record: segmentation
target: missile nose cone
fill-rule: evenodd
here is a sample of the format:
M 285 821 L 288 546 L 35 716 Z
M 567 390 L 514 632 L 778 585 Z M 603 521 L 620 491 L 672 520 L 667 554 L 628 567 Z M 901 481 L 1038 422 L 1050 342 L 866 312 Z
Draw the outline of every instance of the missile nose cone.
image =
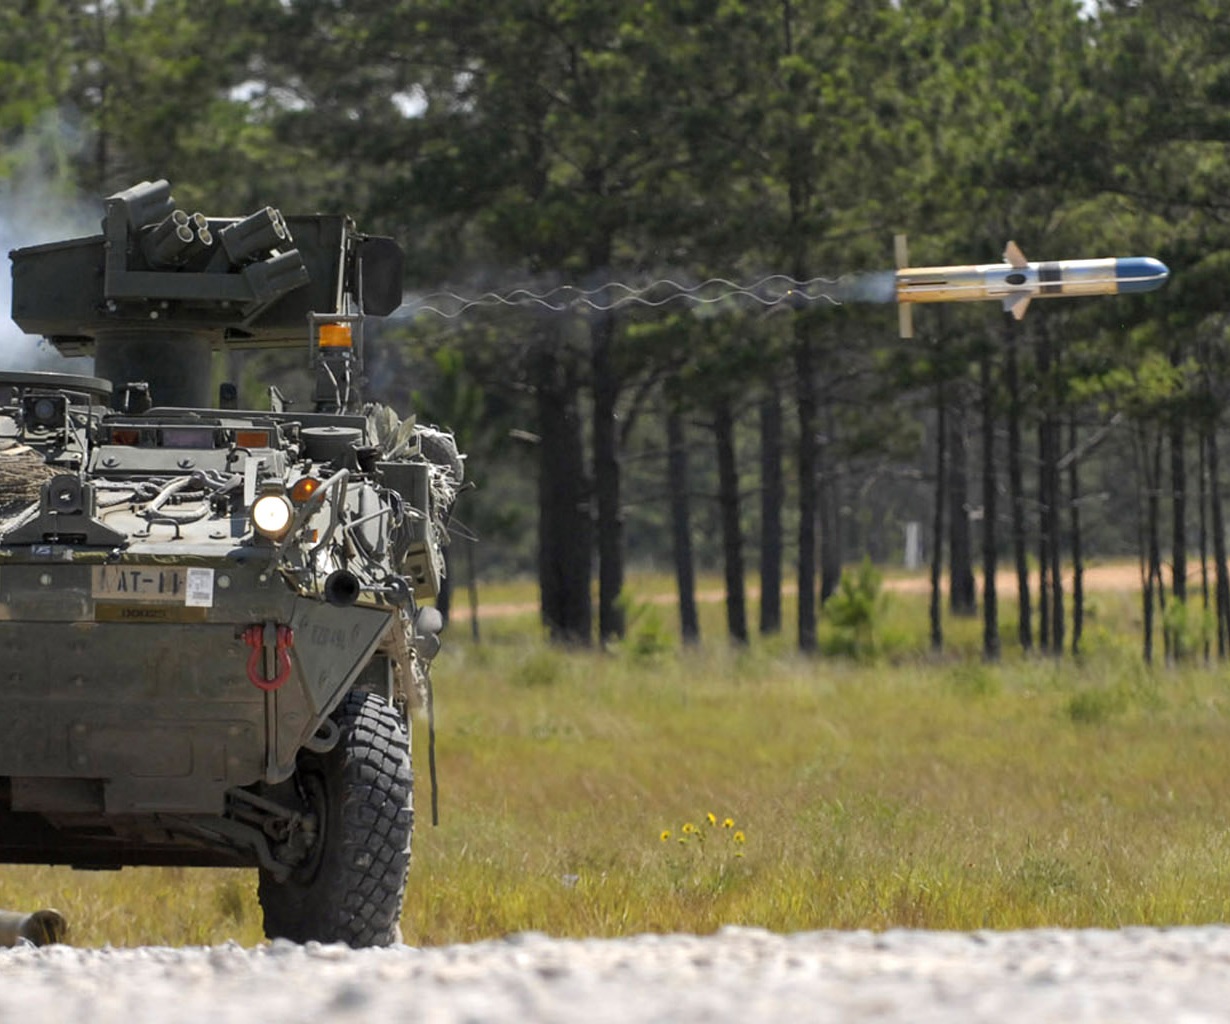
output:
M 1169 275 L 1169 269 L 1158 260 L 1148 257 L 1119 258 L 1115 262 L 1115 275 L 1119 293 L 1135 293 L 1152 291 L 1162 287 Z

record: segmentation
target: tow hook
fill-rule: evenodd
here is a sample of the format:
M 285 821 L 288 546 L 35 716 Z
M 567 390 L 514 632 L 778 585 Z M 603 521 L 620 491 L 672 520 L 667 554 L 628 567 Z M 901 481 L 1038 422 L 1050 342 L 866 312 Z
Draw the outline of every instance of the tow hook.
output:
M 292 668 L 288 649 L 293 646 L 294 634 L 290 626 L 282 625 L 270 621 L 262 624 L 251 625 L 244 630 L 243 639 L 252 650 L 247 662 L 247 672 L 250 682 L 260 690 L 268 692 L 276 691 L 288 680 Z

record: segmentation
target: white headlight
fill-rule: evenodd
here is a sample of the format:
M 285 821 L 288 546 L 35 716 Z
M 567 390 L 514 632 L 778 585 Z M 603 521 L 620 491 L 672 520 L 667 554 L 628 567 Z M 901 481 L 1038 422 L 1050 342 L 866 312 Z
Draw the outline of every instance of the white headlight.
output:
M 258 498 L 251 507 L 253 525 L 257 532 L 271 539 L 279 539 L 286 534 L 293 520 L 294 510 L 289 500 L 282 494 L 268 494 Z

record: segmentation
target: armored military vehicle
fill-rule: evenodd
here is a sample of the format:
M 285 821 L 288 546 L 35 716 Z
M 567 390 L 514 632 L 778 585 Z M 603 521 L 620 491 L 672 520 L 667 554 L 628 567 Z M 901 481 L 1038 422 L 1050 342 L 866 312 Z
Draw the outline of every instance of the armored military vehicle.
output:
M 413 822 L 409 714 L 429 693 L 428 667 L 439 646 L 440 615 L 428 602 L 440 587 L 447 515 L 461 483 L 463 464 L 450 435 L 359 402 L 364 326 L 400 303 L 402 255 L 393 240 L 362 234 L 343 216 L 286 217 L 271 207 L 238 219 L 185 213 L 163 181 L 143 183 L 107 199 L 101 234 L 12 251 L 13 321 L 68 355 L 94 355 L 95 376 L 0 371 L 0 863 L 63 863 L 87 869 L 164 865 L 255 867 L 268 936 L 380 946 L 398 936 Z M 216 351 L 290 345 L 310 353 L 316 389 L 310 406 L 296 411 L 271 388 L 268 410 L 241 409 L 232 383 L 210 384 Z

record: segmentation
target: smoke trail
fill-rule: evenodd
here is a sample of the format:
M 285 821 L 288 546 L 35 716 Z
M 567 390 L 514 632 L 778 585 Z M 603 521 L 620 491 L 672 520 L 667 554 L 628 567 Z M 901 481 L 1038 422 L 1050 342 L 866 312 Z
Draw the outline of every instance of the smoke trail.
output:
M 693 284 L 665 277 L 642 283 L 612 281 L 589 290 L 568 284 L 537 290 L 530 286 L 470 295 L 446 289 L 408 299 L 392 316 L 409 320 L 421 315 L 432 315 L 447 320 L 455 320 L 477 309 L 517 308 L 558 313 L 605 312 L 633 306 L 654 309 L 676 304 L 688 305 L 698 312 L 712 315 L 725 310 L 788 307 L 799 309 L 816 304 L 883 303 L 895 301 L 895 275 L 891 270 L 802 280 L 776 273 L 745 284 L 717 276 Z
M 604 312 L 634 306 L 655 309 L 674 304 L 683 304 L 701 310 L 770 308 L 785 305 L 800 307 L 819 302 L 838 304 L 842 280 L 825 278 L 798 280 L 783 274 L 771 274 L 746 284 L 717 276 L 693 284 L 665 277 L 641 283 L 615 280 L 593 288 L 564 285 L 538 290 L 532 287 L 520 287 L 501 292 L 491 291 L 469 295 L 453 291 L 442 290 L 408 300 L 393 314 L 400 318 L 413 318 L 423 313 L 446 319 L 456 319 L 476 309 L 491 308 L 518 308 L 550 312 Z
M 7 180 L 0 181 L 0 252 L 5 258 L 12 249 L 99 232 L 100 213 L 75 195 L 69 168 L 72 158 L 82 145 L 80 134 L 60 116 L 52 113 L 25 134 L 15 147 L 4 154 L 12 170 Z M 27 335 L 11 320 L 11 266 L 6 258 L 0 270 L 0 370 L 52 370 L 75 373 L 92 373 L 92 359 L 66 359 L 40 338 Z

